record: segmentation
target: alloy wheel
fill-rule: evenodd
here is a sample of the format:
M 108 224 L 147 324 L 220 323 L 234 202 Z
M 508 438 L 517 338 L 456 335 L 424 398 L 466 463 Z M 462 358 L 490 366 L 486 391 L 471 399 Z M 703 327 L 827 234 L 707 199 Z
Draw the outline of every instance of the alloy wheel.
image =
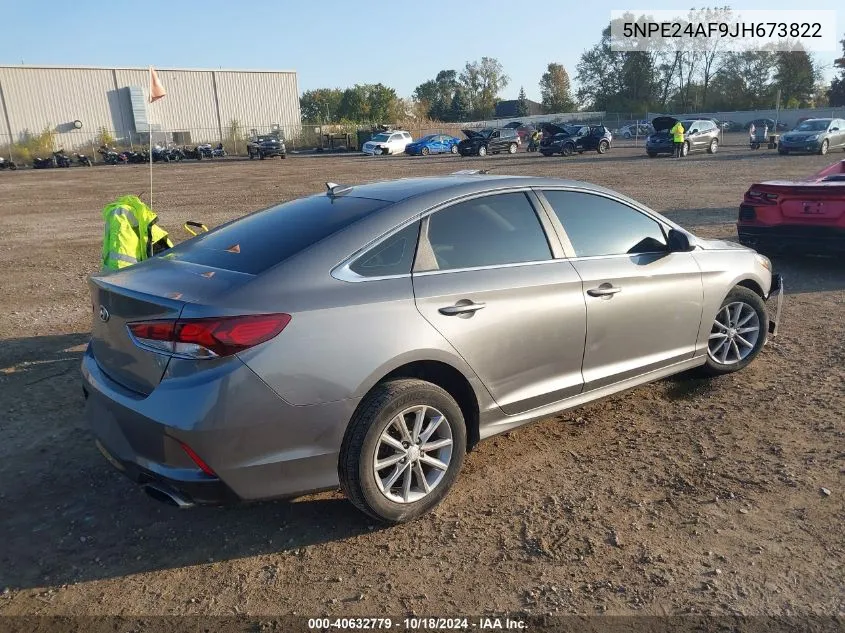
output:
M 755 348 L 760 336 L 760 321 L 757 311 L 750 305 L 740 301 L 730 303 L 723 307 L 716 316 L 711 329 L 708 344 L 708 355 L 716 363 L 723 365 L 733 365 L 742 361 L 749 356 Z
M 447 472 L 452 459 L 453 436 L 450 423 L 440 411 L 430 406 L 418 405 L 403 410 L 388 423 L 378 440 L 373 461 L 373 471 L 378 488 L 386 498 L 395 503 L 407 504 L 417 502 L 431 493 L 440 483 Z

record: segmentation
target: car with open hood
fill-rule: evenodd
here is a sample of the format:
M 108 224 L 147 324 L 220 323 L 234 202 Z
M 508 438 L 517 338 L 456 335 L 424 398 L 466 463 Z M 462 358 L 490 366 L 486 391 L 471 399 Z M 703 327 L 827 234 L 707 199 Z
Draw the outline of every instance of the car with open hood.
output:
M 804 180 L 774 180 L 755 183 L 748 189 L 740 206 L 737 224 L 737 230 L 740 243 L 765 253 L 816 254 L 845 254 L 845 159 L 827 167 Z
M 831 118 L 816 118 L 804 120 L 794 129 L 782 135 L 778 147 L 779 154 L 787 154 L 791 152 L 798 152 L 817 153 L 821 155 L 827 154 L 829 150 L 845 149 L 845 119 Z
M 486 128 L 478 130 L 466 129 L 462 131 L 466 137 L 458 145 L 458 152 L 463 156 L 483 156 L 505 152 L 512 154 L 516 154 L 519 144 L 518 134 L 515 128 Z
M 557 154 L 564 156 L 570 156 L 575 153 L 582 153 L 586 151 L 596 151 L 600 154 L 604 154 L 612 148 L 612 134 L 604 125 L 566 125 L 562 126 L 550 125 L 545 128 L 551 136 L 540 144 L 540 152 L 547 157 Z
M 706 151 L 712 154 L 718 150 L 720 142 L 720 130 L 714 121 L 705 119 L 680 119 L 685 131 L 685 137 L 684 144 L 681 150 L 683 157 L 694 151 Z M 646 138 L 646 152 L 648 156 L 653 158 L 660 154 L 674 154 L 674 141 L 670 131 L 679 120 L 670 116 L 659 116 L 652 121 L 653 133 Z

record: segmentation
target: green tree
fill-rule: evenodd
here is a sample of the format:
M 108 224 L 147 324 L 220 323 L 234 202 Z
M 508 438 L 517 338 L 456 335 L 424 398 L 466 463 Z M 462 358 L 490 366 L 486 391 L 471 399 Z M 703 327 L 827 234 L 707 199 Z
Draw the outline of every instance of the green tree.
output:
M 527 97 L 524 90 L 524 87 L 521 86 L 520 89 L 517 102 L 516 115 L 519 117 L 524 117 L 528 116 L 530 111 Z
M 571 94 L 571 84 L 569 76 L 564 65 L 552 62 L 547 65 L 547 71 L 543 74 L 539 84 L 541 89 L 542 103 L 547 113 L 561 113 L 575 111 L 576 105 Z
M 774 94 L 772 83 L 776 59 L 774 54 L 766 51 L 727 52 L 720 71 L 714 78 L 709 91 L 708 103 L 713 110 L 741 110 L 771 107 Z
M 370 121 L 379 122 L 385 122 L 393 120 L 403 109 L 395 90 L 380 83 L 372 85 L 365 86 L 365 92 L 369 107 L 368 117 Z
M 472 107 L 471 102 L 463 88 L 459 88 L 455 93 L 450 108 L 450 120 L 456 122 L 462 122 L 469 121 L 472 116 Z
M 341 100 L 343 96 L 343 91 L 338 89 L 321 88 L 304 92 L 300 100 L 300 108 L 303 121 L 310 123 L 319 123 L 338 118 L 339 108 Z
M 496 102 L 499 92 L 508 86 L 510 79 L 504 72 L 502 65 L 494 58 L 482 57 L 480 61 L 474 62 L 467 62 L 464 69 L 460 75 L 460 83 L 463 88 L 472 108 L 474 118 L 489 118 L 494 115 Z
M 782 103 L 788 104 L 788 107 L 805 107 L 811 103 L 819 73 L 814 64 L 809 54 L 803 50 L 792 51 L 776 53 L 775 86 L 781 90 Z
M 451 113 L 451 104 L 458 86 L 457 74 L 456 70 L 441 70 L 433 80 L 429 80 L 418 86 L 414 92 L 414 99 L 424 107 L 429 117 L 433 119 L 448 121 Z
M 829 106 L 845 106 L 845 37 L 841 42 L 843 49 L 843 56 L 837 59 L 833 64 L 840 69 L 840 75 L 832 80 L 828 94 Z

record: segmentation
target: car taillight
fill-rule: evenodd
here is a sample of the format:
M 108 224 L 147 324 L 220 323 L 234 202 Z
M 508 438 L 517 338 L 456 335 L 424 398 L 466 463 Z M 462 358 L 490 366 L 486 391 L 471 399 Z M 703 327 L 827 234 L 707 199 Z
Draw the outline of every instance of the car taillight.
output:
M 128 328 L 135 341 L 140 345 L 164 352 L 198 359 L 219 357 L 231 355 L 272 339 L 284 329 L 292 318 L 288 313 L 249 315 L 228 317 L 193 319 L 163 320 L 129 323 Z
M 746 193 L 746 197 L 752 200 L 759 201 L 763 202 L 767 204 L 774 204 L 778 199 L 778 195 L 774 193 L 762 192 L 757 190 L 751 189 Z

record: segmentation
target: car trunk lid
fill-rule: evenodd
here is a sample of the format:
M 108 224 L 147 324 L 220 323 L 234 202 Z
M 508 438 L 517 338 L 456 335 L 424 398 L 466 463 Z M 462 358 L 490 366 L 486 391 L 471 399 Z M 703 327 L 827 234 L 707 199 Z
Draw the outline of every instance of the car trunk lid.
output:
M 170 319 L 178 319 L 187 304 L 205 302 L 241 284 L 254 276 L 163 258 L 154 258 L 116 272 L 90 276 L 89 281 L 92 301 L 93 317 L 91 346 L 98 364 L 109 377 L 126 388 L 144 395 L 149 394 L 161 380 L 171 355 L 138 347 L 126 326 L 131 322 Z
M 799 218 L 806 220 L 835 220 L 845 215 L 845 183 L 830 182 L 832 183 L 820 183 L 810 186 L 793 188 L 780 205 L 784 217 Z

